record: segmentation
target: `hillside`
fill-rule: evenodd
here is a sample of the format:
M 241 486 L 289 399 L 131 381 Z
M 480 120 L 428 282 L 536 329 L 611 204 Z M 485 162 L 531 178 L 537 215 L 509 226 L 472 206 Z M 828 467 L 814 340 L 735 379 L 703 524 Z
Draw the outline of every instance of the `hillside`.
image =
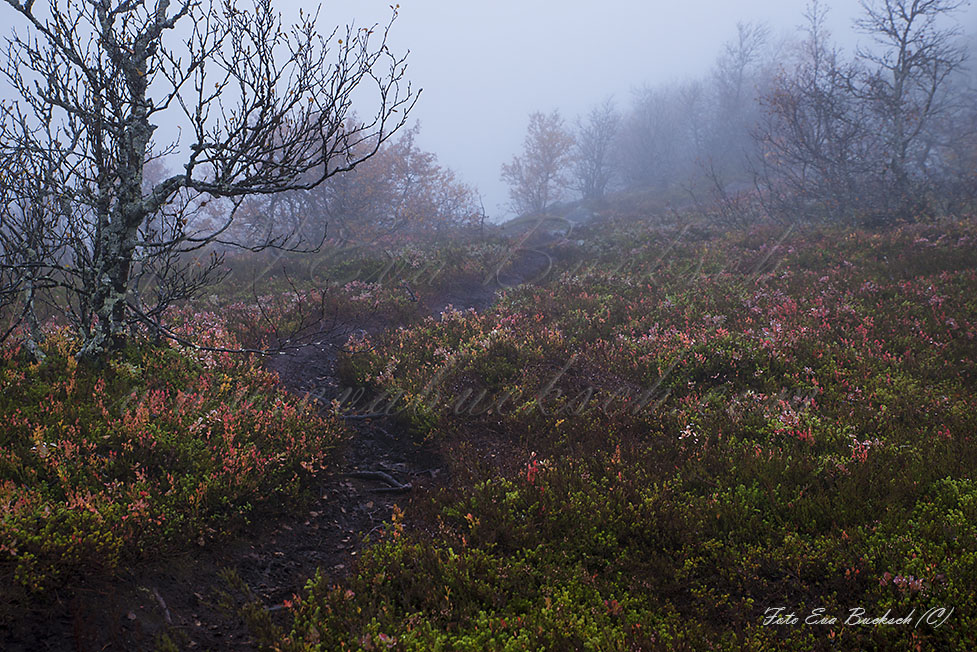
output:
M 357 279 L 316 289 L 312 280 L 288 277 L 295 292 L 229 304 L 203 322 L 199 309 L 182 327 L 221 331 L 226 341 L 269 344 L 273 326 L 305 325 L 293 348 L 268 363 L 295 398 L 280 393 L 253 357 L 148 350 L 115 362 L 107 385 L 64 361 L 73 344 L 65 333 L 48 339 L 48 361 L 27 366 L 11 348 L 5 356 L 2 565 L 12 592 L 4 610 L 8 650 L 49 622 L 51 646 L 69 640 L 144 649 L 163 644 L 280 649 L 601 649 L 966 649 L 977 630 L 973 592 L 977 393 L 977 231 L 971 221 L 921 223 L 885 231 L 767 226 L 734 232 L 620 219 L 580 228 L 578 240 L 549 239 L 521 252 L 522 239 L 406 251 L 395 275 L 382 257 L 341 263 Z M 104 630 L 78 629 L 78 619 L 99 609 Z M 421 275 L 430 262 L 447 273 Z M 116 402 L 88 404 L 100 392 Z

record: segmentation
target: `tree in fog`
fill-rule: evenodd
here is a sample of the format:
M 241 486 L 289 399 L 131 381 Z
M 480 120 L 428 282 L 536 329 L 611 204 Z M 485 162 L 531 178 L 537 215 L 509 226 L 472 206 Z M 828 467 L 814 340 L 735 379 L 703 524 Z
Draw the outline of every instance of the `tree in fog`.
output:
M 757 98 L 762 94 L 767 75 L 769 29 L 766 25 L 753 23 L 738 23 L 736 37 L 725 43 L 713 71 L 715 113 L 713 139 L 710 149 L 708 166 L 726 171 L 743 168 L 743 159 L 752 151 L 751 131 L 760 116 Z
M 934 153 L 929 135 L 933 126 L 948 115 L 950 104 L 948 97 L 948 82 L 966 59 L 966 52 L 958 43 L 959 27 L 943 27 L 943 21 L 965 4 L 967 0 L 861 0 L 864 15 L 857 23 L 858 27 L 873 38 L 876 48 L 859 49 L 858 56 L 865 66 L 866 71 L 856 90 L 859 97 L 868 103 L 876 117 L 885 146 L 884 176 L 887 182 L 887 195 L 899 202 L 893 208 L 907 218 L 924 191 L 918 187 Z
M 72 0 L 44 3 L 5 0 L 25 21 L 26 30 L 11 37 L 1 69 L 20 99 L 2 103 L 0 157 L 5 166 L 0 222 L 3 272 L 30 301 L 43 289 L 75 326 L 83 340 L 79 357 L 95 360 L 122 345 L 128 333 L 142 324 L 161 332 L 161 313 L 170 302 L 194 293 L 221 268 L 218 254 L 200 262 L 188 257 L 214 243 L 230 247 L 237 207 L 243 197 L 309 188 L 368 159 L 403 123 L 417 96 L 404 83 L 405 59 L 390 52 L 386 43 L 389 26 L 318 33 L 315 16 L 302 16 L 296 25 L 286 28 L 268 0 L 240 9 L 236 3 L 189 0 Z M 182 168 L 146 187 L 146 164 L 159 156 L 182 157 Z M 373 89 L 373 118 L 357 125 L 348 122 L 354 95 L 358 98 Z M 153 135 L 161 122 L 179 123 L 190 142 L 158 143 Z M 222 197 L 230 209 L 220 216 L 202 216 L 206 201 Z M 294 246 L 286 236 L 248 247 Z
M 421 127 L 417 126 L 401 130 L 398 137 L 387 142 L 372 156 L 354 169 L 334 175 L 315 188 L 274 195 L 269 198 L 259 196 L 248 199 L 246 224 L 262 240 L 274 237 L 279 231 L 292 232 L 297 229 L 312 239 L 330 226 L 330 240 L 347 245 L 369 245 L 391 237 L 407 234 L 426 237 L 445 234 L 450 231 L 472 226 L 481 219 L 482 210 L 475 190 L 458 180 L 453 171 L 441 165 L 436 155 L 421 148 L 416 142 Z M 360 145 L 362 149 L 372 148 L 372 142 Z
M 826 9 L 816 0 L 809 5 L 805 15 L 807 23 L 805 38 L 796 48 L 794 63 L 779 74 L 761 100 L 765 115 L 754 132 L 760 146 L 756 171 L 770 206 L 777 214 L 800 218 L 809 210 L 824 212 L 835 220 L 852 218 L 857 202 L 863 201 L 872 191 L 869 186 L 872 170 L 878 167 L 879 144 L 872 117 L 852 92 L 857 68 L 843 60 L 838 50 L 832 45 L 826 26 Z
M 757 98 L 769 84 L 771 63 L 767 28 L 761 25 L 739 24 L 735 38 L 725 44 L 711 73 L 706 77 L 675 84 L 646 87 L 637 92 L 633 103 L 622 119 L 614 155 L 622 183 L 631 188 L 653 188 L 661 191 L 694 181 L 703 176 L 711 183 L 727 184 L 726 178 L 742 182 L 749 177 L 746 160 L 755 151 L 751 132 L 761 115 Z
M 575 158 L 573 174 L 577 189 L 585 200 L 599 200 L 603 198 L 613 174 L 612 156 L 614 143 L 618 132 L 620 117 L 611 99 L 606 100 L 592 109 L 584 120 L 578 121 L 574 147 Z
M 709 101 L 707 85 L 701 80 L 693 79 L 682 84 L 677 91 L 678 109 L 682 117 L 683 133 L 684 138 L 688 145 L 688 156 L 695 160 L 701 160 L 707 156 L 707 151 L 712 135 L 710 131 L 711 127 L 710 116 L 711 105 Z
M 773 210 L 795 218 L 820 214 L 834 219 L 886 221 L 910 219 L 940 198 L 960 196 L 972 182 L 972 175 L 964 171 L 967 143 L 973 143 L 966 102 L 953 84 L 966 57 L 956 42 L 957 29 L 942 27 L 943 21 L 963 3 L 949 0 L 881 0 L 863 3 L 865 14 L 856 24 L 874 37 L 875 49 L 861 49 L 854 61 L 845 61 L 830 43 L 824 25 L 824 7 L 815 1 L 809 7 L 807 35 L 794 66 L 781 73 L 762 101 L 766 115 L 756 132 L 762 151 L 757 157 L 758 179 Z
M 946 214 L 958 213 L 972 203 L 977 196 L 977 84 L 969 80 L 965 74 L 954 75 L 953 81 L 949 86 L 945 116 L 931 126 L 926 132 L 927 146 L 931 149 L 930 160 L 923 170 L 925 177 L 924 183 L 932 199 L 933 208 Z
M 621 125 L 618 154 L 624 183 L 633 188 L 652 188 L 663 190 L 684 176 L 688 171 L 685 158 L 689 153 L 682 126 L 684 121 L 674 87 L 646 87 L 636 92 L 634 104 Z
M 327 210 L 354 236 L 359 235 L 361 240 L 370 237 L 404 232 L 429 235 L 442 234 L 453 228 L 470 226 L 479 219 L 481 211 L 474 189 L 457 180 L 453 171 L 441 165 L 434 153 L 423 150 L 416 142 L 420 127 L 416 125 L 403 131 L 398 138 L 387 143 L 375 157 L 364 164 L 379 180 L 388 202 L 380 207 L 379 221 L 370 221 L 355 213 L 344 214 L 326 200 Z M 358 176 L 359 169 L 339 176 Z M 322 189 L 332 189 L 328 180 Z
M 574 139 L 565 127 L 564 122 L 558 111 L 547 114 L 536 112 L 531 114 L 522 152 L 502 167 L 501 178 L 510 186 L 510 207 L 517 215 L 542 213 L 553 203 L 561 199 L 570 182 L 568 174 L 573 160 Z

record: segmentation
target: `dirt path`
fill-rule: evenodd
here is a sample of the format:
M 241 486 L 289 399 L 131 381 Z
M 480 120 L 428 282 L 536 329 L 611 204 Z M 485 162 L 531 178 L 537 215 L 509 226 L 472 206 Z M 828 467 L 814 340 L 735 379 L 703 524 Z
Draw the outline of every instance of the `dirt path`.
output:
M 448 480 L 444 464 L 433 450 L 414 443 L 392 418 L 349 421 L 354 432 L 331 473 L 321 473 L 314 483 L 312 503 L 300 511 L 253 513 L 250 524 L 232 539 L 213 544 L 189 541 L 183 554 L 134 565 L 110 580 L 92 581 L 52 595 L 44 604 L 7 605 L 8 613 L 24 614 L 9 625 L 0 620 L 0 649 L 9 652 L 52 650 L 155 650 L 160 635 L 167 633 L 181 649 L 222 650 L 253 650 L 255 645 L 235 610 L 220 604 L 240 605 L 249 592 L 275 614 L 319 569 L 328 580 L 339 580 L 348 572 L 366 536 L 374 535 L 390 517 L 395 503 L 410 514 L 410 501 Z M 273 358 L 268 366 L 279 373 L 283 386 L 299 395 L 315 392 L 329 400 L 339 391 L 336 369 L 338 353 L 351 331 L 362 330 L 372 334 L 395 325 L 381 315 Z M 438 317 L 448 304 L 460 309 L 486 310 L 495 299 L 500 284 L 470 281 L 455 283 L 419 300 L 430 314 Z M 502 280 L 507 287 L 539 276 L 546 262 L 538 257 L 515 260 Z M 398 494 L 380 490 L 390 487 L 375 479 L 350 476 L 359 471 L 383 471 L 401 484 L 411 483 L 411 491 Z M 240 581 L 228 582 L 228 572 Z

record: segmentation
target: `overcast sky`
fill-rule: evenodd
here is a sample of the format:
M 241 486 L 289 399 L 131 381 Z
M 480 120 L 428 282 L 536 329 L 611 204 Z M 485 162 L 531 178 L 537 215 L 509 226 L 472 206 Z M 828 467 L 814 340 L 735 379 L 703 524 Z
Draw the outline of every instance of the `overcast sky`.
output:
M 395 51 L 410 50 L 408 78 L 423 92 L 413 117 L 423 126 L 418 144 L 435 153 L 465 181 L 480 190 L 491 219 L 505 218 L 506 188 L 499 179 L 500 166 L 520 150 L 530 111 L 560 109 L 569 122 L 609 95 L 623 108 L 629 104 L 634 88 L 706 75 L 726 41 L 734 37 L 737 22 L 765 22 L 774 40 L 796 35 L 808 0 L 560 0 L 400 0 L 399 18 L 392 31 L 391 44 Z M 323 32 L 352 21 L 361 26 L 387 21 L 391 13 L 390 0 L 334 0 L 323 4 L 320 17 Z M 856 39 L 852 21 L 859 11 L 858 0 L 827 0 L 830 27 L 836 40 L 851 51 Z M 273 0 L 286 16 L 316 5 L 296 0 Z M 977 33 L 977 8 L 972 7 L 961 15 L 965 29 Z M 23 25 L 10 8 L 0 3 L 0 23 Z
M 415 114 L 423 127 L 419 143 L 481 191 L 490 217 L 501 218 L 508 193 L 499 178 L 499 167 L 520 149 L 530 111 L 558 109 L 570 120 L 611 94 L 622 108 L 631 100 L 631 90 L 643 85 L 678 80 L 707 73 L 724 43 L 735 35 L 737 21 L 763 21 L 770 25 L 774 38 L 791 34 L 802 22 L 806 0 L 688 0 L 681 2 L 658 0 L 565 0 L 560 2 L 536 0 L 488 0 L 482 1 L 402 0 L 392 39 L 395 48 L 410 48 L 409 78 L 424 90 Z M 836 37 L 851 44 L 851 21 L 857 7 L 856 0 L 833 0 L 828 21 Z M 389 1 L 357 0 L 354 17 L 360 22 L 381 20 L 390 13 Z M 321 18 L 336 21 L 336 15 L 325 4 Z

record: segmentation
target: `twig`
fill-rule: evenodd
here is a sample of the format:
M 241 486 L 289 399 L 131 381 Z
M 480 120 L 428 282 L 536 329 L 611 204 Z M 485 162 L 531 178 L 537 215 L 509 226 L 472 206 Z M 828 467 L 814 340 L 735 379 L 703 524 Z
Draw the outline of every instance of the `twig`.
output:
M 153 587 L 152 591 L 161 608 L 162 608 L 164 612 L 164 616 L 167 624 L 172 624 L 172 620 L 170 612 L 163 598 L 159 592 L 157 588 Z
M 371 489 L 371 492 L 378 493 L 389 493 L 393 494 L 406 493 L 410 492 L 412 489 L 412 483 L 408 483 L 397 487 L 389 487 L 377 488 Z
M 371 489 L 372 492 L 379 493 L 405 493 L 412 490 L 412 483 L 402 484 L 388 474 L 382 471 L 354 471 L 346 474 L 349 477 L 367 480 L 378 480 L 390 486 L 388 487 Z
M 388 474 L 382 471 L 354 471 L 346 474 L 351 477 L 368 480 L 377 480 L 385 483 L 393 487 L 402 487 L 403 485 Z
M 404 289 L 408 294 L 411 302 L 418 302 L 418 297 L 406 281 L 401 284 L 402 289 Z

